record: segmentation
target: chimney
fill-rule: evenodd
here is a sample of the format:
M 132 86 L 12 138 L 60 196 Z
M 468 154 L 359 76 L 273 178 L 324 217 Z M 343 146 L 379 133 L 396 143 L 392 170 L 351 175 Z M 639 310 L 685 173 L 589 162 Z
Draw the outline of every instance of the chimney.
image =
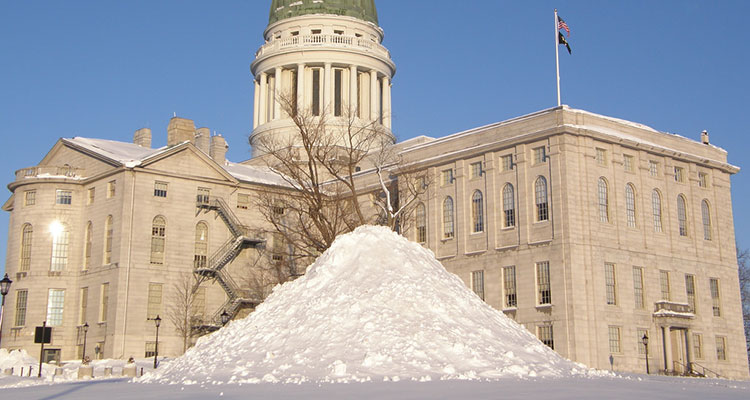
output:
M 708 145 L 709 143 L 709 135 L 707 131 L 705 130 L 704 129 L 701 133 L 701 141 L 704 145 Z
M 211 137 L 210 144 L 210 156 L 213 160 L 221 165 L 224 165 L 226 161 L 226 152 L 228 147 L 224 138 L 220 135 L 216 135 Z
M 178 144 L 186 141 L 195 142 L 195 128 L 193 120 L 177 117 L 173 117 L 170 121 L 167 130 L 168 137 L 167 138 L 167 145 L 170 146 Z
M 197 148 L 204 152 L 207 156 L 210 152 L 210 129 L 205 127 L 197 129 L 195 136 L 195 140 L 194 142 Z
M 152 134 L 150 128 L 142 128 L 137 130 L 136 130 L 134 134 L 133 143 L 139 146 L 147 148 L 151 148 Z

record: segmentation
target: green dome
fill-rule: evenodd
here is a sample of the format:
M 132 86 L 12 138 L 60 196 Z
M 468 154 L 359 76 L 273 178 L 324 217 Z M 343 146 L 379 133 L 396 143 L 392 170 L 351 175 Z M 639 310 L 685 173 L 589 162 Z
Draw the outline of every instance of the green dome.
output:
M 269 19 L 269 25 L 275 22 L 285 19 L 304 15 L 317 14 L 329 14 L 353 17 L 379 25 L 374 0 L 272 0 Z

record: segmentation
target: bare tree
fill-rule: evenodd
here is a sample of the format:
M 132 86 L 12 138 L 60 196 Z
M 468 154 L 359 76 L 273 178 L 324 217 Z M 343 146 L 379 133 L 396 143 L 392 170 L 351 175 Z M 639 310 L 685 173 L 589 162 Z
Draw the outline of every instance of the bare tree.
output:
M 738 245 L 737 248 L 737 257 L 739 269 L 739 281 L 743 316 L 744 330 L 748 355 L 748 359 L 750 362 L 750 251 L 747 249 L 740 250 Z
M 198 336 L 199 332 L 195 328 L 196 324 L 201 323 L 202 314 L 202 310 L 198 307 L 201 300 L 198 295 L 200 288 L 195 285 L 196 281 L 194 275 L 185 273 L 173 283 L 167 310 L 167 317 L 173 325 L 177 333 L 183 340 L 183 353 L 187 350 L 193 338 Z
M 271 232 L 271 247 L 263 251 L 257 252 L 255 258 L 251 263 L 247 273 L 244 277 L 243 287 L 248 289 L 252 293 L 263 301 L 270 294 L 275 286 L 290 280 L 293 276 L 297 275 L 294 265 L 294 259 L 292 259 L 290 249 L 284 241 L 283 236 L 275 232 Z

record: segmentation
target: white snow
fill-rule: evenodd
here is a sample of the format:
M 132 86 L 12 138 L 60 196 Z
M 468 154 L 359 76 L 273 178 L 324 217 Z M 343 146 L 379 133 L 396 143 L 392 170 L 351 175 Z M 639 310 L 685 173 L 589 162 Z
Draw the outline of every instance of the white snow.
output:
M 525 329 L 485 303 L 466 287 L 458 277 L 446 271 L 430 251 L 383 227 L 364 226 L 336 239 L 332 246 L 311 265 L 303 277 L 280 286 L 251 314 L 202 339 L 183 356 L 172 361 L 152 374 L 145 374 L 141 382 L 202 384 L 280 382 L 284 383 L 466 379 L 494 379 L 512 377 L 564 377 L 596 374 L 585 367 L 565 359 L 539 341 Z
M 144 147 L 131 143 L 109 140 L 79 137 L 75 137 L 71 139 L 63 138 L 63 142 L 86 149 L 101 155 L 128 167 L 132 168 L 138 165 L 145 159 L 166 150 L 169 147 L 164 147 L 155 149 Z
M 221 166 L 233 176 L 240 181 L 263 184 L 269 185 L 290 187 L 291 185 L 280 176 L 278 172 L 273 171 L 271 168 L 263 166 L 256 166 L 227 162 Z

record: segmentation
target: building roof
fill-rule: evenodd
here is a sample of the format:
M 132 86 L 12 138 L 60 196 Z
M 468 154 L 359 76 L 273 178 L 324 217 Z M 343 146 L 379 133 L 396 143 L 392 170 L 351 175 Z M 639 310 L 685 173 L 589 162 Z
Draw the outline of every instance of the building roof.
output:
M 113 163 L 129 168 L 133 168 L 138 166 L 152 158 L 177 147 L 190 142 L 186 142 L 176 145 L 157 148 L 147 148 L 131 143 L 110 140 L 78 137 L 64 138 L 61 140 L 67 145 L 87 151 L 109 160 Z M 216 163 L 236 179 L 242 182 L 279 186 L 291 186 L 279 174 L 267 167 L 239 164 L 227 161 L 223 164 Z
M 378 25 L 378 19 L 374 0 L 272 0 L 269 18 L 269 25 L 278 21 L 285 19 L 304 15 L 321 14 L 337 15 L 353 17 L 359 19 Z

